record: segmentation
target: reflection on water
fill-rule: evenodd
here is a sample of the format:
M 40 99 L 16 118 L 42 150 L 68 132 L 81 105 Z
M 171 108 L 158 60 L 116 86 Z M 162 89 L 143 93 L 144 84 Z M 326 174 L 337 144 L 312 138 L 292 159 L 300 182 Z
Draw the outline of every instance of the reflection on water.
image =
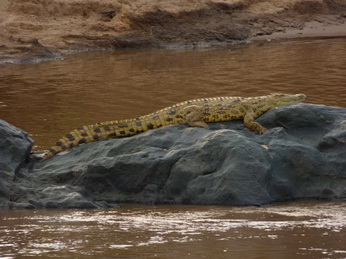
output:
M 345 72 L 346 62 L 346 39 L 330 39 L 328 40 L 301 40 L 275 44 L 232 46 L 234 47 L 193 50 L 163 50 L 123 51 L 81 54 L 68 56 L 66 60 L 40 64 L 8 65 L 0 66 L 0 118 L 5 120 L 29 132 L 36 143 L 38 149 L 47 148 L 64 134 L 77 127 L 102 121 L 130 118 L 146 114 L 181 101 L 202 97 L 227 96 L 255 96 L 276 92 L 297 93 L 302 92 L 308 96 L 307 102 L 346 107 L 346 76 Z
M 346 203 L 338 202 L 333 203 L 313 202 L 297 202 L 259 208 L 251 207 L 246 208 L 211 206 L 137 206 L 129 205 L 119 209 L 83 211 L 79 210 L 0 211 L 0 254 L 4 256 L 25 255 L 73 256 L 80 255 L 116 256 L 123 257 L 152 257 L 169 258 L 189 255 L 194 258 L 201 257 L 211 258 L 240 257 L 245 258 L 257 256 L 276 258 L 296 258 L 304 255 L 310 258 L 335 257 L 342 258 L 346 257 L 345 239 L 346 233 Z

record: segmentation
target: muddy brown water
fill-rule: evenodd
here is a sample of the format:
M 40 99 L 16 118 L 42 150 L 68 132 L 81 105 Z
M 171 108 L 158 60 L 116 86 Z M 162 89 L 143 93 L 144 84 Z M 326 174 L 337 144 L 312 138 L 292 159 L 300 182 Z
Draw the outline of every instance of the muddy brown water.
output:
M 36 149 L 45 149 L 63 135 L 76 127 L 102 121 L 130 118 L 146 114 L 184 100 L 203 97 L 226 96 L 256 96 L 277 92 L 306 94 L 308 103 L 346 107 L 346 39 L 318 39 L 255 44 L 222 48 L 191 50 L 148 50 L 87 53 L 68 56 L 65 60 L 45 63 L 0 66 L 0 118 L 27 131 L 35 141 Z M 124 205 L 121 209 L 101 210 L 54 210 L 0 211 L 0 258 L 20 257 L 25 255 L 81 258 L 90 256 L 124 258 L 186 258 L 346 258 L 346 202 L 334 202 L 304 201 L 278 204 L 265 207 L 181 206 L 156 206 Z
M 80 258 L 89 258 L 93 256 L 100 258 L 304 258 L 346 258 L 346 202 L 309 202 L 305 201 L 279 204 L 266 207 L 249 207 L 241 208 L 237 207 L 205 206 L 156 206 L 128 205 L 119 209 L 103 210 L 40 210 L 14 211 L 0 211 L 0 258 L 24 255 L 29 256 L 42 256 Z
M 35 150 L 46 149 L 65 134 L 78 127 L 98 122 L 137 117 L 185 100 L 203 97 L 230 96 L 253 96 L 270 94 L 274 92 L 295 93 L 303 93 L 308 96 L 306 102 L 328 105 L 346 107 L 346 38 L 341 39 L 288 41 L 275 44 L 254 44 L 222 48 L 191 50 L 160 50 L 126 51 L 81 54 L 68 56 L 65 60 L 46 63 L 0 66 L 0 118 L 30 133 L 36 144 Z

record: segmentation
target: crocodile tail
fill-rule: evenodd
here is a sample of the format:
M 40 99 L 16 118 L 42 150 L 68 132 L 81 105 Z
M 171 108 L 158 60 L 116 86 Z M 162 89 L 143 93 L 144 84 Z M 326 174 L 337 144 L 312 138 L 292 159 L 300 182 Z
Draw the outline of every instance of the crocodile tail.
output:
M 85 126 L 76 129 L 67 134 L 56 142 L 54 146 L 50 147 L 50 149 L 46 152 L 43 155 L 40 159 L 40 162 L 44 161 L 53 156 L 68 149 L 78 146 L 85 143 L 112 138 L 120 137 L 120 132 L 123 133 L 123 130 L 118 130 L 125 125 L 120 121 L 109 121 L 111 122 L 97 123 L 99 124 Z
M 113 138 L 118 138 L 130 136 L 149 130 L 172 124 L 178 124 L 185 123 L 183 116 L 177 113 L 179 106 L 175 106 L 163 109 L 147 115 L 142 116 L 138 118 L 125 120 L 111 121 L 99 123 L 92 125 L 85 126 L 76 129 L 67 134 L 62 138 L 53 146 L 40 158 L 40 162 L 44 161 L 53 156 L 61 152 L 85 143 Z
M 97 133 L 93 134 L 94 129 L 94 125 L 91 125 L 87 126 L 83 126 L 82 128 L 78 128 L 74 130 L 67 134 L 56 142 L 54 146 L 50 147 L 50 149 L 46 152 L 43 155 L 40 159 L 40 163 L 55 155 L 66 150 L 84 143 L 95 141 L 97 137 L 97 139 L 101 139 L 99 133 Z
M 118 138 L 125 137 L 133 135 L 152 129 L 158 128 L 165 125 L 172 124 L 174 123 L 171 120 L 167 121 L 163 120 L 161 114 L 156 112 L 139 118 L 127 120 L 111 121 L 81 127 L 74 130 L 67 134 L 62 138 L 53 146 L 46 152 L 42 156 L 39 161 L 42 162 L 55 155 L 66 150 L 80 145 L 85 143 L 113 138 Z

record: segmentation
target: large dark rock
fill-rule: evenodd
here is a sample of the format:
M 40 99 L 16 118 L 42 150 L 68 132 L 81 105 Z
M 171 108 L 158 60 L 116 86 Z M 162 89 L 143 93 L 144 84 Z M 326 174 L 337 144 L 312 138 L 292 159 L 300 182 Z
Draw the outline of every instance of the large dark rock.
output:
M 132 137 L 91 143 L 72 149 L 66 154 L 58 155 L 42 163 L 31 162 L 20 170 L 12 188 L 11 196 L 13 208 L 61 207 L 66 208 L 98 208 L 111 207 L 120 202 L 187 204 L 258 205 L 279 201 L 298 199 L 346 199 L 346 109 L 342 108 L 305 104 L 273 109 L 263 115 L 257 120 L 270 130 L 265 135 L 258 135 L 243 127 L 242 121 L 234 121 L 210 124 L 210 130 L 199 128 L 190 128 L 183 125 L 175 125 L 149 131 Z

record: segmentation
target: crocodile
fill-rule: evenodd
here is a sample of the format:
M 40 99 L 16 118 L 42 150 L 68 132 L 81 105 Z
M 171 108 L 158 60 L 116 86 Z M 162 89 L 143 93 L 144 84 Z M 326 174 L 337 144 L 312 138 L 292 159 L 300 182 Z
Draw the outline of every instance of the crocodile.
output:
M 67 134 L 41 156 L 38 160 L 41 162 L 63 151 L 85 143 L 113 138 L 127 137 L 164 126 L 174 124 L 186 124 L 193 127 L 199 127 L 208 129 L 207 122 L 214 122 L 243 119 L 244 125 L 249 129 L 260 134 L 264 134 L 267 130 L 259 123 L 254 120 L 267 111 L 275 107 L 291 105 L 304 101 L 306 96 L 303 94 L 276 94 L 254 97 L 226 97 L 204 98 L 185 101 L 140 117 L 132 119 L 109 121 L 81 127 L 74 130 Z

